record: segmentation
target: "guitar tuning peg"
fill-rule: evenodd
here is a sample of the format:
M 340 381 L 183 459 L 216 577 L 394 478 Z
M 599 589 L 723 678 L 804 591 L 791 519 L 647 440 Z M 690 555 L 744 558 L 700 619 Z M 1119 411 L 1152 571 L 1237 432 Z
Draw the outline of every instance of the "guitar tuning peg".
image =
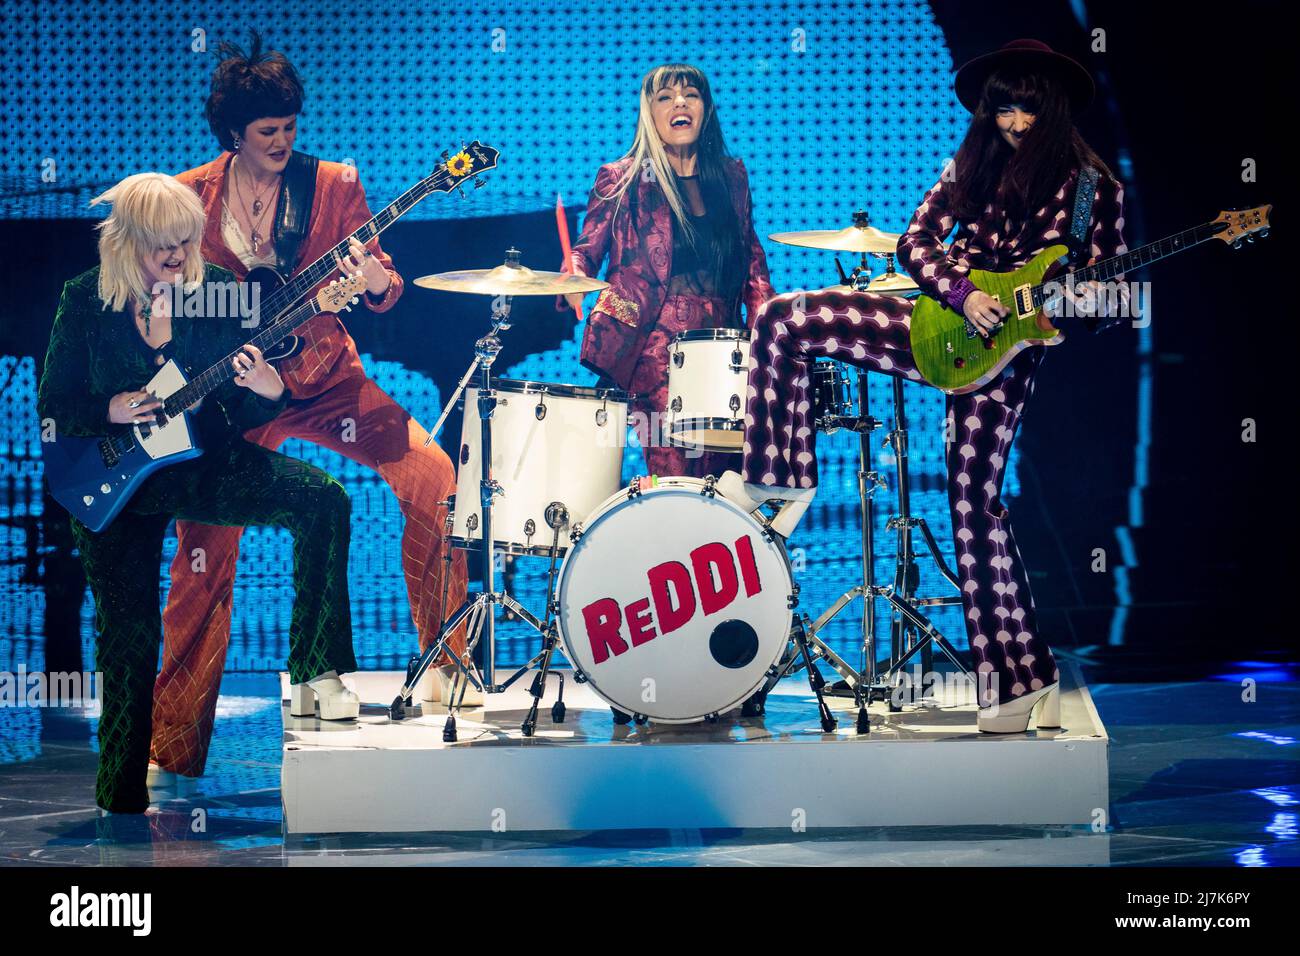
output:
M 450 155 L 448 150 L 443 150 L 440 154 L 440 158 L 444 161 L 448 160 Z
M 487 183 L 480 177 L 475 177 L 474 183 L 475 189 L 483 188 Z
M 463 190 L 457 189 L 459 190 L 455 190 L 462 200 L 468 201 L 468 197 L 467 193 Z

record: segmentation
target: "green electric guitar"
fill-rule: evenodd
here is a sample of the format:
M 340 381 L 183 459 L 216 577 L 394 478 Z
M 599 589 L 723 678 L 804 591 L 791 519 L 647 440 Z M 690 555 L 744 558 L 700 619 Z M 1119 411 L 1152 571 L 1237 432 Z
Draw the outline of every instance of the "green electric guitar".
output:
M 1223 211 L 1214 220 L 1067 274 L 1056 269 L 1069 263 L 1066 245 L 1051 245 L 1020 269 L 1004 273 L 971 270 L 970 281 L 1010 309 L 996 330 L 986 338 L 978 334 L 973 324 L 964 316 L 928 296 L 916 298 L 910 326 L 911 348 L 917 368 L 927 382 L 952 395 L 975 391 L 993 379 L 1014 357 L 1027 347 L 1057 345 L 1065 338 L 1049 319 L 1048 313 L 1063 298 L 1065 282 L 1107 281 L 1123 273 L 1217 238 L 1238 249 L 1243 241 L 1268 234 L 1271 204 L 1251 209 Z

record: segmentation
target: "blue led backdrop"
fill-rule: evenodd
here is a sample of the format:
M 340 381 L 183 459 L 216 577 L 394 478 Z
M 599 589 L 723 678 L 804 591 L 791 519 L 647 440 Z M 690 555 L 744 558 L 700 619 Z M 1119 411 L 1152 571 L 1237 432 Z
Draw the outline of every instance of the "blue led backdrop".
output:
M 457 8 L 419 0 L 389 7 L 318 3 L 176 2 L 164 7 L 63 2 L 8 6 L 0 53 L 32 64 L 27 81 L 0 89 L 0 103 L 10 121 L 0 148 L 0 218 L 89 220 L 88 198 L 127 174 L 144 170 L 178 172 L 215 156 L 216 145 L 200 115 L 218 41 L 244 41 L 253 25 L 297 66 L 308 92 L 297 147 L 323 158 L 354 163 L 376 210 L 429 171 L 440 150 L 474 137 L 501 150 L 502 164 L 470 201 L 435 196 L 391 230 L 390 249 L 421 224 L 425 235 L 465 235 L 480 219 L 522 223 L 509 238 L 537 268 L 557 268 L 527 251 L 555 246 L 553 220 L 541 219 L 560 193 L 570 209 L 581 209 L 598 166 L 620 155 L 632 141 L 640 75 L 660 61 L 695 62 L 710 76 L 730 148 L 749 167 L 757 233 L 846 226 L 854 209 L 867 209 L 875 226 L 899 232 L 964 132 L 967 116 L 950 89 L 952 62 L 928 5 L 920 0 L 828 2 L 609 3 L 480 2 Z M 41 668 L 44 597 L 24 560 L 41 510 L 39 440 L 34 409 L 37 366 L 32 357 L 0 356 L 0 556 L 0 658 Z M 396 501 L 378 476 L 328 451 L 295 441 L 281 449 L 322 466 L 343 480 L 353 499 L 352 595 L 358 659 L 363 668 L 398 668 L 416 645 L 399 563 L 401 520 Z M 840 433 L 822 438 L 824 489 L 797 536 L 793 556 L 805 611 L 815 616 L 860 578 L 856 436 Z M 229 670 L 271 670 L 283 667 L 291 597 L 289 537 L 278 530 L 250 529 L 242 541 Z M 440 415 L 443 392 L 425 370 L 447 316 L 422 312 L 425 292 L 408 285 L 405 316 L 424 320 L 384 331 L 385 353 L 363 356 L 372 377 L 428 427 Z M 914 511 L 927 519 L 952 561 L 942 479 L 942 395 L 908 385 Z M 498 368 L 507 376 L 586 385 L 595 379 L 576 361 L 583 328 L 570 323 L 558 344 Z M 835 280 L 833 256 L 764 242 L 777 290 L 823 287 Z M 422 262 L 418 247 L 405 242 L 395 264 L 407 279 L 442 268 L 487 268 L 501 259 L 458 260 L 456 242 L 447 239 Z M 540 614 L 545 561 L 521 558 L 514 567 L 516 595 Z M 877 506 L 878 581 L 892 576 L 891 488 Z M 835 648 L 856 661 L 860 616 L 854 608 L 828 634 Z M 531 655 L 532 632 L 502 628 L 501 661 L 518 663 Z M 442 348 L 434 360 L 451 381 L 472 356 Z M 944 610 L 934 619 L 959 648 L 966 643 L 957 611 Z M 871 412 L 890 417 L 889 380 L 872 381 Z M 930 562 L 921 562 L 922 593 L 951 593 Z M 81 607 L 83 650 L 91 661 L 92 611 L 88 592 Z M 487 313 L 463 304 L 455 320 L 480 328 Z M 874 466 L 892 477 L 893 462 L 873 436 Z M 387 321 L 363 310 L 349 317 L 351 327 Z M 627 476 L 642 468 L 641 454 L 631 447 L 624 462 Z M 164 570 L 175 550 L 174 536 L 164 551 Z M 86 221 L 83 253 L 94 240 Z M 1007 491 L 1019 491 L 1013 466 Z

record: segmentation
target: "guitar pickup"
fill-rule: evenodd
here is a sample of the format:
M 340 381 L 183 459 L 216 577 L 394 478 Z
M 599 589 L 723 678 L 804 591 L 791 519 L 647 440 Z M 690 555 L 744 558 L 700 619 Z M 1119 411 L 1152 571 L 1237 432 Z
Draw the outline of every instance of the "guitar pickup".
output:
M 1034 311 L 1034 305 L 1032 299 L 1032 289 L 1030 285 L 1026 284 L 1015 289 L 1013 294 L 1016 307 L 1016 312 L 1018 317 L 1022 317 L 1031 313 Z
M 110 469 L 114 468 L 118 463 L 119 457 L 109 440 L 105 438 L 98 443 L 98 447 L 103 461 L 106 467 Z

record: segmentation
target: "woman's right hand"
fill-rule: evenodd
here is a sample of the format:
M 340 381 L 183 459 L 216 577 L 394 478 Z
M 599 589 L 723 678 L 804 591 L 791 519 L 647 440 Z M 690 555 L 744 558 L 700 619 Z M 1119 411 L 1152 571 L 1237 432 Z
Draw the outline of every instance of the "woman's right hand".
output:
M 988 293 L 978 289 L 968 294 L 963 303 L 963 310 L 966 317 L 974 326 L 981 336 L 985 337 L 1000 324 L 1002 319 L 1009 313 L 1009 309 Z
M 150 394 L 147 390 L 121 392 L 109 400 L 108 421 L 115 424 L 156 424 L 154 410 L 162 406 L 163 402 Z
M 566 301 L 575 312 L 578 312 L 582 304 L 585 294 L 571 293 L 565 296 Z M 572 261 L 564 271 L 576 276 L 581 276 L 586 277 L 586 273 L 578 263 L 577 253 L 572 256 Z

